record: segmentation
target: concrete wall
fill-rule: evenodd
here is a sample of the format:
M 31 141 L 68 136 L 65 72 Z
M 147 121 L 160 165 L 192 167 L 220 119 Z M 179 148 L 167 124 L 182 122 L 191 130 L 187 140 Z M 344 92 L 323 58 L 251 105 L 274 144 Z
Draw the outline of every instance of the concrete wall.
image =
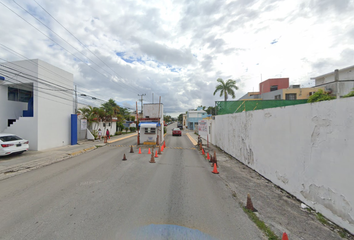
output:
M 29 140 L 29 150 L 38 150 L 38 127 L 36 118 L 32 117 L 20 117 L 17 121 L 3 131 L 5 133 L 11 133 L 19 136 L 27 140 Z
M 70 131 L 71 127 L 70 123 L 71 115 L 74 111 L 73 90 L 73 75 L 65 71 L 40 60 L 36 60 L 38 63 L 38 77 L 52 83 L 71 90 L 67 91 L 61 91 L 49 90 L 37 92 L 38 96 L 37 104 L 34 105 L 38 113 L 38 150 L 40 150 L 62 146 L 69 145 L 71 144 L 70 138 L 71 134 Z M 38 87 L 47 88 L 47 86 L 41 83 L 38 83 Z
M 214 121 L 210 120 L 211 131 L 209 139 L 214 144 L 255 170 L 311 207 L 315 209 L 334 222 L 354 233 L 354 192 L 352 188 L 354 163 L 353 158 L 354 134 L 354 98 L 348 98 L 309 104 L 296 105 L 286 107 L 245 112 L 227 115 L 216 116 Z

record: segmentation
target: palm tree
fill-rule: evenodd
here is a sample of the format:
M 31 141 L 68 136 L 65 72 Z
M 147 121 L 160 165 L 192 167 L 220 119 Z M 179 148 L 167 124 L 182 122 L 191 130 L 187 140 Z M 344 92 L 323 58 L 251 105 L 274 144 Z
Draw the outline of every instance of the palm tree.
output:
M 228 95 L 231 95 L 233 99 L 234 98 L 236 97 L 233 89 L 238 90 L 238 87 L 234 84 L 236 84 L 236 81 L 231 79 L 228 79 L 226 83 L 220 78 L 218 78 L 217 81 L 218 82 L 221 84 L 217 85 L 213 95 L 215 95 L 219 90 L 220 92 L 220 98 L 224 93 L 224 98 L 226 102 L 228 98 Z

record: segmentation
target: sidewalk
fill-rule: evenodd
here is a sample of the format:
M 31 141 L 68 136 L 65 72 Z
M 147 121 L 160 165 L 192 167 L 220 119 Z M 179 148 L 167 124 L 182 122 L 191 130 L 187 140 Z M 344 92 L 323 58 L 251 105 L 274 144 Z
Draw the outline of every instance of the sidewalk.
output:
M 17 155 L 2 157 L 0 157 L 0 180 L 1 180 L 35 169 L 58 162 L 67 159 L 85 152 L 93 150 L 100 146 L 105 146 L 104 140 L 99 141 L 97 140 L 93 141 L 83 140 L 78 142 L 78 144 L 74 145 L 69 145 L 57 148 L 50 149 L 42 151 L 30 151 L 26 152 L 21 155 Z M 128 138 L 133 137 L 137 135 L 137 133 L 132 133 L 111 137 L 107 142 L 108 144 Z
M 259 174 L 236 159 L 226 153 L 219 148 L 209 143 L 209 149 L 207 146 L 207 141 L 203 139 L 203 147 L 206 153 L 212 154 L 216 152 L 219 174 L 217 175 L 225 184 L 230 189 L 230 193 L 235 200 L 239 202 L 241 206 L 246 206 L 247 194 L 250 194 L 254 206 L 258 211 L 255 215 L 262 221 L 281 239 L 283 232 L 287 233 L 290 240 L 327 240 L 354 239 L 353 235 L 348 234 L 328 220 L 322 218 L 310 209 L 302 209 L 300 201 Z M 194 140 L 193 144 L 197 143 L 198 136 L 192 130 L 184 130 L 184 132 L 189 138 Z M 318 219 L 328 223 L 322 224 Z M 210 166 L 210 172 L 214 169 Z

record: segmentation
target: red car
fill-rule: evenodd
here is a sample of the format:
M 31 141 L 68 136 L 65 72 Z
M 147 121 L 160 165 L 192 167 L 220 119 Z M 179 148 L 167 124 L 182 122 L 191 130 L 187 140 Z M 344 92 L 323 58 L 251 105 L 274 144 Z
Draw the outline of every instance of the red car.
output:
M 172 131 L 172 135 L 175 136 L 182 136 L 182 133 L 180 129 L 178 128 L 174 128 Z

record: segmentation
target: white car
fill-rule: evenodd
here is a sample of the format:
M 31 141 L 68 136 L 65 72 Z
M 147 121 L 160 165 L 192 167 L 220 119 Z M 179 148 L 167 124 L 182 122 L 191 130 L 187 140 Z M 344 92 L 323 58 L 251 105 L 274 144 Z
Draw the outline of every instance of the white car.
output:
M 17 136 L 13 134 L 4 133 L 0 133 L 0 156 L 4 156 L 9 155 L 14 153 L 18 153 L 20 154 L 26 151 L 28 151 L 29 147 L 29 141 Z

